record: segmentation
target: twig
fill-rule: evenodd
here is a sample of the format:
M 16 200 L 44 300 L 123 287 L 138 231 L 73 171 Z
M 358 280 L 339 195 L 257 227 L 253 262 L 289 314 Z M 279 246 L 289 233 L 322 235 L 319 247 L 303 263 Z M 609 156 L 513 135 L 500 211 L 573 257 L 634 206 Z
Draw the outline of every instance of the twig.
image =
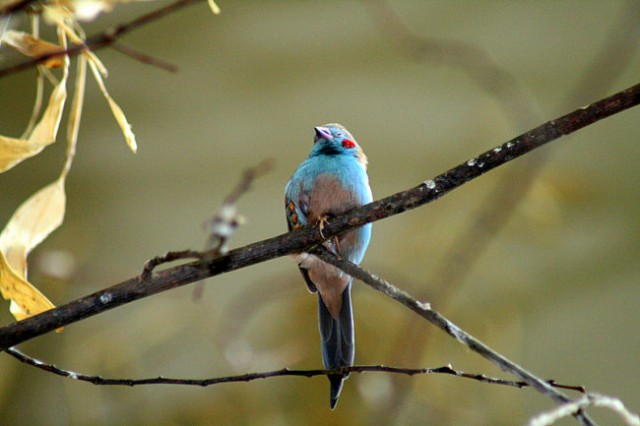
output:
M 327 239 L 370 222 L 380 220 L 426 204 L 437 199 L 477 177 L 495 168 L 527 153 L 549 142 L 576 131 L 600 120 L 630 108 L 640 103 L 640 88 L 639 84 L 559 118 L 548 122 L 528 132 L 415 187 L 381 199 L 336 218 L 323 228 L 322 236 L 316 226 L 274 237 L 233 250 L 225 255 L 207 262 L 200 261 L 168 268 L 155 274 L 152 280 L 143 282 L 140 276 L 131 278 L 121 283 L 19 322 L 0 328 L 0 351 L 61 327 L 144 297 L 217 275 L 297 252 L 305 251 Z
M 175 65 L 161 59 L 157 58 L 133 48 L 126 46 L 121 43 L 114 42 L 110 45 L 113 49 L 140 62 L 162 69 L 169 72 L 176 73 L 178 72 L 178 67 Z
M 248 373 L 239 375 L 202 379 L 169 378 L 161 377 L 138 379 L 109 379 L 93 375 L 88 375 L 60 368 L 27 355 L 13 347 L 5 350 L 9 355 L 26 364 L 56 375 L 87 382 L 97 385 L 120 385 L 129 386 L 165 384 L 170 385 L 187 385 L 204 387 L 223 383 L 238 382 L 246 382 L 261 379 L 284 376 L 296 376 L 309 377 L 324 376 L 337 373 L 343 374 L 349 372 L 357 373 L 372 372 L 384 372 L 411 376 L 427 374 L 445 374 L 477 381 L 484 383 L 520 388 L 528 387 L 528 384 L 522 381 L 514 381 L 488 377 L 482 374 L 475 374 L 467 373 L 453 369 L 450 365 L 433 368 L 405 368 L 380 365 L 357 365 L 336 370 L 315 369 L 311 370 L 294 370 L 286 368 L 266 372 Z M 584 393 L 584 388 L 580 386 L 564 385 L 558 384 L 553 381 L 548 381 L 553 387 L 571 389 Z
M 119 25 L 100 34 L 91 37 L 86 40 L 83 45 L 76 45 L 64 50 L 49 53 L 0 70 L 0 78 L 31 68 L 40 63 L 46 61 L 51 58 L 64 55 L 75 56 L 81 53 L 84 49 L 88 48 L 92 50 L 96 50 L 111 45 L 124 35 L 132 31 L 188 6 L 205 0 L 180 0 L 161 8 L 141 16 L 127 23 Z
M 243 217 L 238 213 L 237 202 L 241 196 L 249 190 L 254 180 L 268 172 L 273 167 L 274 159 L 267 159 L 252 167 L 245 170 L 238 184 L 226 198 L 214 217 L 206 223 L 209 234 L 205 248 L 206 254 L 202 259 L 206 261 L 210 261 L 227 253 L 230 238 L 235 231 L 237 227 L 243 223 Z M 196 301 L 200 299 L 204 293 L 204 282 L 201 281 L 195 284 L 192 294 L 192 300 Z
M 337 257 L 322 246 L 318 246 L 313 253 L 325 262 L 333 265 L 355 278 L 367 284 L 408 308 L 473 351 L 480 355 L 504 371 L 516 376 L 541 393 L 549 397 L 556 402 L 562 404 L 571 401 L 567 396 L 555 389 L 546 381 L 542 380 L 489 347 L 460 328 L 436 311 L 430 308 L 430 304 L 420 302 L 404 291 L 394 286 L 385 280 L 373 274 L 346 260 Z M 575 413 L 582 425 L 592 425 L 591 421 L 582 413 Z
M 253 181 L 268 172 L 273 166 L 273 159 L 267 159 L 252 167 L 245 170 L 238 184 L 230 194 L 226 198 L 216 214 L 208 223 L 209 237 L 206 249 L 210 252 L 207 259 L 210 260 L 228 252 L 227 244 L 230 237 L 237 227 L 241 224 L 243 219 L 237 212 L 237 200 L 251 188 Z
M 148 260 L 145 263 L 140 277 L 143 282 L 149 281 L 151 279 L 153 270 L 159 265 L 178 260 L 191 259 L 202 259 L 203 253 L 191 250 L 185 250 L 183 251 L 171 251 Z
M 273 160 L 264 160 L 257 165 L 246 169 L 243 173 L 239 183 L 227 197 L 216 215 L 211 221 L 208 248 L 208 252 L 199 252 L 191 250 L 177 251 L 171 251 L 146 261 L 140 277 L 143 282 L 149 281 L 155 268 L 162 264 L 178 260 L 189 259 L 196 259 L 210 261 L 227 252 L 224 247 L 233 229 L 238 226 L 239 221 L 235 205 L 240 197 L 249 190 L 254 180 L 269 171 L 272 166 Z M 225 228 L 224 232 L 219 228 Z

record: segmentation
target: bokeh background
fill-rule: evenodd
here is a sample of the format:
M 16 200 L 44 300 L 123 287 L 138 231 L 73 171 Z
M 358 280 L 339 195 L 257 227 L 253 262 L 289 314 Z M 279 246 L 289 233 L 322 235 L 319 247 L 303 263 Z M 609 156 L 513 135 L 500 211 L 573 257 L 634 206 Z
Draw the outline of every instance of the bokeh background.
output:
M 370 159 L 369 173 L 375 199 L 414 186 L 549 119 L 639 82 L 639 2 L 604 1 L 466 2 L 433 1 L 345 2 L 285 1 L 221 2 L 222 14 L 214 17 L 203 1 L 127 35 L 121 42 L 179 66 L 177 75 L 145 65 L 107 48 L 97 52 L 111 72 L 106 84 L 133 124 L 140 147 L 136 156 L 129 151 L 104 99 L 90 77 L 77 157 L 67 183 L 68 205 L 65 223 L 30 256 L 30 278 L 58 305 L 137 275 L 146 259 L 169 250 L 203 248 L 206 238 L 203 225 L 237 181 L 243 169 L 269 157 L 276 164 L 238 204 L 247 221 L 233 237 L 233 248 L 285 232 L 282 188 L 312 146 L 312 126 L 337 121 L 351 129 Z M 636 108 L 591 126 L 482 177 L 428 206 L 376 223 L 364 266 L 423 300 L 498 351 L 538 375 L 621 398 L 631 410 L 640 411 L 640 314 L 640 176 L 640 111 Z M 534 391 L 496 386 L 443 375 L 399 377 L 381 373 L 354 374 L 346 383 L 337 410 L 330 412 L 326 378 L 279 378 L 205 388 L 172 386 L 102 387 L 62 378 L 28 367 L 7 356 L 0 356 L 0 421 L 3 425 L 224 424 L 279 425 L 308 424 L 434 424 L 517 425 L 554 404 Z M 208 280 L 202 300 L 192 301 L 192 285 L 129 304 L 20 345 L 21 350 L 65 369 L 112 378 L 178 377 L 205 378 L 283 368 L 321 368 L 315 303 L 291 259 L 282 258 Z M 448 364 L 466 372 L 511 378 L 396 303 L 357 282 L 354 293 L 358 363 L 431 368 Z M 63 140 L 0 176 L 0 223 L 4 225 L 23 200 L 56 177 L 65 159 Z M 0 79 L 0 133 L 17 137 L 27 123 L 34 94 L 34 70 Z M 91 35 L 167 3 L 126 4 L 84 27 Z M 596 408 L 592 417 L 606 424 L 617 424 L 618 418 Z M 0 67 L 20 60 L 1 47 Z M 11 27 L 26 27 L 26 17 L 13 17 Z M 6 302 L 0 323 L 12 323 Z

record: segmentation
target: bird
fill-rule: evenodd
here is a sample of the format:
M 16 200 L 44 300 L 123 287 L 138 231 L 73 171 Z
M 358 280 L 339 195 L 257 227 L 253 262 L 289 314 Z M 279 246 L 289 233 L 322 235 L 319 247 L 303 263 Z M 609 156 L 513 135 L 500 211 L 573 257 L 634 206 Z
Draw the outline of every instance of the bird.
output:
M 342 125 L 335 123 L 315 127 L 314 144 L 309 156 L 292 175 L 285 188 L 285 211 L 289 230 L 297 230 L 307 226 L 318 226 L 320 230 L 335 217 L 372 201 L 372 194 L 367 173 L 367 157 L 351 133 Z M 294 257 L 310 292 L 318 295 L 318 318 L 324 369 L 335 369 L 353 365 L 355 354 L 355 342 L 353 312 L 351 297 L 352 276 L 308 253 L 298 253 Z M 338 256 L 357 264 L 362 261 L 371 237 L 371 224 L 367 224 L 326 241 L 322 245 Z M 330 382 L 330 408 L 334 410 L 347 375 L 327 375 Z

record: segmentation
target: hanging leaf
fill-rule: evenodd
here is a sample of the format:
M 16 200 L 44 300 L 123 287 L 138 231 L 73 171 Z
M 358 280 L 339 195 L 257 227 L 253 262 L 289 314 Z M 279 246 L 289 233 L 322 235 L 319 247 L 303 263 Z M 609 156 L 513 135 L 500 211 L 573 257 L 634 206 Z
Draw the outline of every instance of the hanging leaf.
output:
M 66 198 L 63 178 L 59 178 L 33 195 L 22 204 L 14 214 L 0 235 L 0 249 L 13 269 L 24 278 L 26 278 L 27 267 L 26 258 L 31 250 L 39 244 L 52 232 L 60 226 L 64 218 Z
M 21 53 L 27 56 L 35 58 L 46 55 L 63 51 L 64 49 L 53 43 L 37 38 L 30 34 L 24 32 L 12 30 L 7 30 L 2 37 L 2 42 L 3 42 L 13 47 Z M 60 68 L 64 66 L 64 60 L 63 56 L 56 56 L 46 60 L 41 64 L 49 68 Z
M 137 145 L 134 133 L 133 133 L 130 125 L 123 111 L 108 93 L 97 64 L 90 58 L 88 58 L 88 62 L 95 79 L 98 84 L 103 95 L 107 100 L 114 116 L 122 131 L 126 141 L 131 150 L 135 153 L 137 150 Z
M 13 270 L 2 252 L 0 252 L 0 292 L 4 298 L 11 301 L 10 312 L 18 321 L 48 310 L 55 307 L 41 292 Z
M 68 73 L 69 62 L 67 56 L 63 57 L 64 63 L 63 74 L 62 78 L 52 91 L 48 104 L 40 120 L 27 139 L 20 139 L 0 135 L 0 173 L 10 169 L 22 161 L 37 154 L 47 146 L 55 142 L 57 133 L 61 120 L 67 95 L 66 84 Z
M 209 6 L 213 13 L 217 15 L 220 14 L 220 9 L 218 5 L 216 4 L 214 0 L 208 0 L 208 2 Z

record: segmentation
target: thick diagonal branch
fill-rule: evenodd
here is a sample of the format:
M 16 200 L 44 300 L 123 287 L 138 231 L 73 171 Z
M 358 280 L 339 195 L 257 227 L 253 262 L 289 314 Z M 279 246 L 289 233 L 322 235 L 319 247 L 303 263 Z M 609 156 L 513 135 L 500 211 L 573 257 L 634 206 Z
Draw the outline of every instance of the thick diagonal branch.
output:
M 572 133 L 593 123 L 630 108 L 640 103 L 640 88 L 639 84 L 585 107 L 546 123 L 528 132 L 455 167 L 415 187 L 389 196 L 352 211 L 335 219 L 323 228 L 322 236 L 317 228 L 310 228 L 281 235 L 236 249 L 223 256 L 210 260 L 202 260 L 169 268 L 154 275 L 149 280 L 142 280 L 138 275 L 123 282 L 22 321 L 0 328 L 0 351 L 61 327 L 144 297 L 217 275 L 297 252 L 308 250 L 323 240 L 355 228 L 369 222 L 380 220 L 429 203 L 487 172 L 562 136 Z

